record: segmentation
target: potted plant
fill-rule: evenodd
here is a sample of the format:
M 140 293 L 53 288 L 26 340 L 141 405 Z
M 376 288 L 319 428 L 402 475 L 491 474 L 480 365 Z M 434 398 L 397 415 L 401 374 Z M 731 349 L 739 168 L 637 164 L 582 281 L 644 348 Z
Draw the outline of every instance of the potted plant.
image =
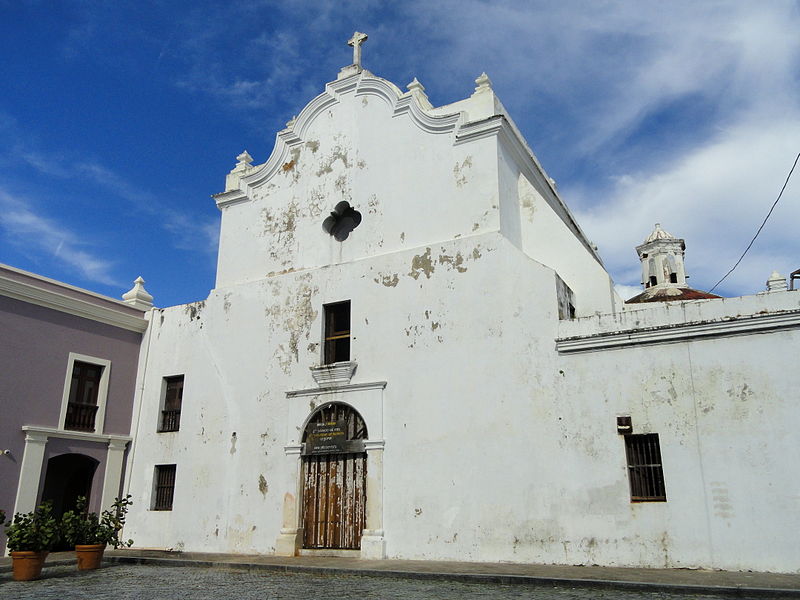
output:
M 96 513 L 88 512 L 86 497 L 78 497 L 75 511 L 66 512 L 62 519 L 62 527 L 65 539 L 75 547 L 79 570 L 95 569 L 100 566 L 105 548 L 109 544 L 115 548 L 132 546 L 133 540 L 124 541 L 120 539 L 120 534 L 124 524 L 131 496 L 129 495 L 124 498 L 116 498 L 110 509 L 102 512 L 100 518 Z
M 60 538 L 60 532 L 57 520 L 53 514 L 52 503 L 48 501 L 42 504 L 34 511 L 27 513 L 17 513 L 11 522 L 6 524 L 7 544 L 12 558 L 13 578 L 18 581 L 25 581 L 37 579 L 40 575 L 44 561 L 49 551 Z

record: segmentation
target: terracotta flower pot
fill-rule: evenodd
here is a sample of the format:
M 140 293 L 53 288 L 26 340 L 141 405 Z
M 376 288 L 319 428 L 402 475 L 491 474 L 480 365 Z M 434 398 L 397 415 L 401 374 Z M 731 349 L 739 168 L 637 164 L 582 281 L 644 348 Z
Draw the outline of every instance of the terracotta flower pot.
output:
M 40 577 L 43 565 L 48 552 L 24 551 L 11 551 L 12 560 L 13 578 L 16 581 L 29 581 L 37 579 Z
M 76 545 L 75 549 L 77 557 L 77 565 L 79 570 L 83 570 L 96 569 L 100 566 L 105 548 L 105 544 L 92 544 L 90 545 Z

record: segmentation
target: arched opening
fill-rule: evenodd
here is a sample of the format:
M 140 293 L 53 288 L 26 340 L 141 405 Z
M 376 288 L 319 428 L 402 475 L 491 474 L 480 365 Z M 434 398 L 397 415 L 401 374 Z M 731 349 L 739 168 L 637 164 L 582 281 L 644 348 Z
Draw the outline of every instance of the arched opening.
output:
M 303 547 L 311 549 L 359 549 L 363 530 L 366 522 L 366 489 L 367 457 L 363 441 L 367 439 L 367 428 L 361 415 L 350 406 L 342 403 L 329 403 L 322 406 L 311 415 L 303 432 L 302 445 L 303 500 L 302 509 Z
M 92 481 L 99 462 L 95 459 L 81 454 L 64 454 L 48 459 L 42 495 L 42 501 L 52 501 L 55 516 L 60 519 L 66 511 L 75 509 L 78 496 L 84 496 L 89 500 L 91 496 Z M 60 547 L 53 550 L 65 550 L 69 547 Z

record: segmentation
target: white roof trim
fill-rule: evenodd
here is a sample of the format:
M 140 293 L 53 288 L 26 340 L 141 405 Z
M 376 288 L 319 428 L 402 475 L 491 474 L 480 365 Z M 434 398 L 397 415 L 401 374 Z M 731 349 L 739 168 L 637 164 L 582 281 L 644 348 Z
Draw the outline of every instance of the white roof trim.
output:
M 103 306 L 93 302 L 76 298 L 11 278 L 0 272 L 0 295 L 65 313 L 140 333 L 146 330 L 148 323 L 144 316 L 136 316 L 111 307 Z M 90 298 L 97 298 L 107 301 L 114 302 L 118 301 L 64 284 L 43 278 L 38 278 L 80 292 Z M 128 305 L 119 302 L 122 308 L 129 309 Z M 29 276 L 38 277 L 21 271 L 13 270 Z
M 715 337 L 769 332 L 782 329 L 800 327 L 800 309 L 770 314 L 758 314 L 721 320 L 688 322 L 637 329 L 630 329 L 612 332 L 556 339 L 556 348 L 559 353 L 573 353 L 618 348 L 635 345 L 643 345 L 682 342 Z

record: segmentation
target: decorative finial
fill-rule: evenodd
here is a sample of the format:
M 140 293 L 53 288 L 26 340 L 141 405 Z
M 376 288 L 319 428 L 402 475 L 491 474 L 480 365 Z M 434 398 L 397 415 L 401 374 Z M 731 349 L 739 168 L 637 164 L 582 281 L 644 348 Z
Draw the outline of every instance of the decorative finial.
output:
M 414 92 L 418 91 L 420 92 L 424 92 L 425 88 L 418 80 L 415 76 L 414 79 L 406 86 L 409 91 Z
M 144 311 L 149 310 L 153 306 L 152 302 L 153 296 L 149 294 L 143 286 L 145 281 L 140 275 L 134 282 L 133 288 L 122 296 L 123 301 L 135 308 Z
M 776 271 L 773 271 L 766 283 L 768 292 L 787 291 L 788 287 L 786 279 Z
M 238 160 L 237 167 L 242 167 L 247 168 L 253 162 L 253 158 L 249 154 L 247 150 L 245 150 L 235 158 Z
M 490 79 L 484 71 L 474 82 L 478 85 L 475 89 L 476 92 L 492 88 L 492 83 Z
M 347 41 L 348 45 L 353 47 L 353 65 L 356 65 L 357 67 L 361 67 L 361 46 L 368 38 L 367 34 L 356 31 L 350 40 Z
M 286 127 L 288 128 L 292 128 L 295 125 L 297 117 L 296 115 L 292 115 L 294 116 L 286 123 Z

